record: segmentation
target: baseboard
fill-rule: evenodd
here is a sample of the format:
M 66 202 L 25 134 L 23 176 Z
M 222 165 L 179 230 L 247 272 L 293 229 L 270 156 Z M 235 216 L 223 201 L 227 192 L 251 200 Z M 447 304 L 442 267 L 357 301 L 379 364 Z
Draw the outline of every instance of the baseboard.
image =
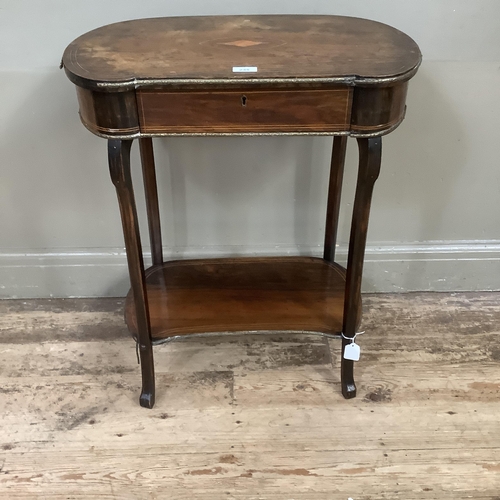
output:
M 367 246 L 365 258 L 363 286 L 363 292 L 455 291 L 500 290 L 500 241 L 455 242 L 432 242 L 424 244 L 388 244 Z M 125 251 L 119 249 L 95 249 L 40 252 L 13 252 L 0 254 L 0 298 L 79 297 L 110 296 L 124 296 L 129 288 Z M 165 248 L 164 254 L 166 259 L 245 255 L 322 255 L 320 246 L 308 247 L 287 246 L 244 248 L 233 246 L 180 249 Z M 342 246 L 337 249 L 338 262 L 345 265 L 348 250 Z M 146 266 L 150 263 L 146 253 Z

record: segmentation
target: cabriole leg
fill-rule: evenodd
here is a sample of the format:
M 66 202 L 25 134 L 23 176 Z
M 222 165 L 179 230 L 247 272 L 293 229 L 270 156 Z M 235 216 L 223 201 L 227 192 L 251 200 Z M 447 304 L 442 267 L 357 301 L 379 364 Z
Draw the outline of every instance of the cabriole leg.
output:
M 363 265 L 370 208 L 374 184 L 380 173 L 382 141 L 380 137 L 373 138 L 358 138 L 359 156 L 359 166 L 350 237 L 347 270 L 344 308 L 343 331 L 342 347 L 341 366 L 341 377 L 342 393 L 346 399 L 356 397 L 356 389 L 353 372 L 353 361 L 344 359 L 343 355 L 345 347 L 355 337 L 358 318 L 358 313 L 361 303 L 361 286 Z
M 130 151 L 133 140 L 120 140 L 114 139 L 108 141 L 108 156 L 111 179 L 116 188 L 122 221 L 131 286 L 133 294 L 138 326 L 138 339 L 142 377 L 142 390 L 140 398 L 140 405 L 149 409 L 154 406 L 155 396 L 154 365 L 151 338 L 143 259 L 134 195 L 130 170 Z

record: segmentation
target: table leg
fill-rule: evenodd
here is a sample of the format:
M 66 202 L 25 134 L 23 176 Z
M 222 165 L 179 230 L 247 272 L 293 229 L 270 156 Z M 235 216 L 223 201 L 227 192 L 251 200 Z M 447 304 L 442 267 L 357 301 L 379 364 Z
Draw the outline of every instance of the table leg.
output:
M 381 137 L 372 138 L 358 138 L 359 156 L 359 167 L 350 236 L 346 282 L 344 309 L 343 332 L 344 337 L 342 341 L 341 374 L 342 393 L 346 399 L 356 397 L 356 388 L 353 373 L 353 361 L 344 359 L 343 354 L 346 345 L 350 343 L 356 332 L 357 315 L 361 304 L 361 282 L 371 200 L 374 184 L 378 177 L 380 171 L 382 143 Z
M 154 368 L 145 278 L 143 259 L 137 215 L 130 169 L 130 151 L 133 140 L 123 140 L 113 139 L 108 141 L 108 156 L 111 179 L 116 188 L 119 204 L 123 228 L 131 286 L 136 310 L 138 330 L 138 340 L 142 375 L 142 390 L 140 398 L 140 403 L 142 407 L 150 408 L 154 407 L 155 395 Z
M 162 244 L 160 222 L 158 198 L 157 186 L 152 139 L 150 138 L 140 138 L 139 142 L 145 193 L 150 241 L 151 246 L 152 260 L 154 265 L 160 265 L 163 261 Z
M 329 185 L 327 207 L 327 213 L 325 230 L 324 253 L 323 258 L 329 262 L 334 262 L 337 236 L 341 194 L 347 141 L 347 136 L 335 136 L 333 142 L 333 146 L 331 164 Z

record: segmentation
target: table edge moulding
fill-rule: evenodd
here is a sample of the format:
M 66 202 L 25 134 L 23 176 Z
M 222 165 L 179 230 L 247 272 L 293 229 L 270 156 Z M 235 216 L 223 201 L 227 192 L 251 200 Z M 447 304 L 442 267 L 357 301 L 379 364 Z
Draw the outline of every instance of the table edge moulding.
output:
M 108 140 L 108 163 L 119 201 L 131 284 L 125 307 L 125 321 L 138 346 L 142 375 L 141 406 L 152 408 L 155 402 L 153 345 L 184 335 L 253 331 L 307 332 L 342 338 L 342 353 L 353 341 L 361 320 L 361 280 L 372 191 L 380 170 L 382 136 L 396 129 L 405 117 L 407 86 L 422 61 L 419 48 L 411 38 L 391 26 L 365 19 L 337 16 L 270 15 L 264 16 L 221 16 L 153 18 L 121 22 L 99 28 L 77 38 L 64 52 L 62 64 L 69 79 L 76 87 L 81 121 L 91 132 Z M 323 257 L 268 257 L 164 261 L 152 137 L 167 136 L 333 135 Z M 348 136 L 358 140 L 359 163 L 346 270 L 334 262 L 346 146 Z M 135 138 L 139 143 L 153 265 L 145 270 L 131 174 L 130 149 Z M 352 360 L 341 357 L 341 385 L 344 398 L 356 396 Z

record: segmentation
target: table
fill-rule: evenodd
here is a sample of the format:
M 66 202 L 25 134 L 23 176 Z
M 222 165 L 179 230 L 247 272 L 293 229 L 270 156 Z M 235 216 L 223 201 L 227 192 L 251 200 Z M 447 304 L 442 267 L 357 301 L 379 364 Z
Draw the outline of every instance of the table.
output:
M 138 345 L 142 375 L 141 406 L 152 408 L 155 401 L 153 346 L 176 336 L 207 332 L 268 331 L 311 332 L 342 337 L 342 352 L 354 340 L 361 317 L 361 281 L 372 190 L 380 171 L 382 136 L 394 130 L 404 118 L 408 82 L 422 62 L 419 48 L 411 38 L 390 26 L 364 19 L 334 16 L 272 15 L 156 18 L 128 21 L 101 27 L 76 39 L 67 47 L 61 62 L 69 79 L 76 85 L 81 121 L 93 133 L 108 140 L 109 170 L 118 195 L 131 284 L 125 307 L 126 322 Z M 152 137 L 187 136 L 255 135 L 334 135 L 329 184 L 323 258 L 303 257 L 212 259 L 164 262 Z M 358 138 L 359 165 L 346 270 L 335 262 L 335 250 L 347 137 Z M 153 266 L 145 270 L 131 175 L 130 150 L 134 138 L 139 140 Z M 350 398 L 356 395 L 352 360 L 341 358 L 341 382 L 343 397 Z

